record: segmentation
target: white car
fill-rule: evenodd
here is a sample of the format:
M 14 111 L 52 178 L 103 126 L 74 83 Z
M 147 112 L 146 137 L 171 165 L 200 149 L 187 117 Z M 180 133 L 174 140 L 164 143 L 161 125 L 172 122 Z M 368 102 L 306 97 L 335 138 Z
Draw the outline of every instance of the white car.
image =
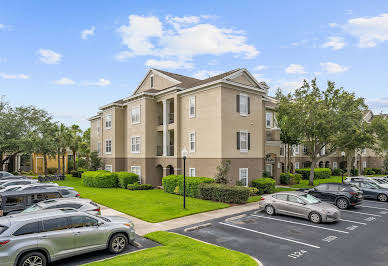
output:
M 41 188 L 47 188 L 58 187 L 59 185 L 55 183 L 43 183 L 45 184 L 37 183 L 32 183 L 34 184 L 22 185 L 14 185 L 6 186 L 5 188 L 1 189 L 0 188 L 0 192 L 11 191 L 19 191 L 36 189 Z
M 384 180 L 386 179 L 375 178 L 360 176 L 356 177 L 347 177 L 345 181 L 343 182 L 347 183 L 351 182 L 364 181 L 372 183 L 377 185 L 382 188 L 387 189 L 388 189 L 388 183 Z
M 38 181 L 33 179 L 19 179 L 15 180 L 4 180 L 0 181 L 0 189 L 3 189 L 9 186 L 22 185 L 28 185 L 36 183 L 38 183 Z

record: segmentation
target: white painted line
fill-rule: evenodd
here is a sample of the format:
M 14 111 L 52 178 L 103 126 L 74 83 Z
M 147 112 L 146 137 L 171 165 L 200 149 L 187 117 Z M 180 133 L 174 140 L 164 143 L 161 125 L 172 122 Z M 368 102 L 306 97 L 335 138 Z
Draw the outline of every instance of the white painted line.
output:
M 359 212 L 346 210 L 340 210 L 342 211 L 354 213 L 366 215 L 373 216 L 381 217 L 381 215 L 372 214 L 368 213 Z
M 368 225 L 365 223 L 354 221 L 342 219 L 338 219 L 341 221 L 353 223 L 357 224 Z
M 220 223 L 220 224 L 233 227 L 244 230 L 252 232 L 263 235 L 270 237 L 271 237 L 287 241 L 303 245 L 315 248 L 321 248 L 318 246 L 313 245 L 298 241 L 274 235 L 269 234 L 262 232 L 257 231 L 242 227 L 234 225 L 221 222 Z
M 386 202 L 380 202 L 376 200 L 374 200 L 364 199 L 363 201 L 379 205 L 383 205 L 388 206 L 388 203 Z
M 388 208 L 384 208 L 369 206 L 363 205 L 359 205 L 359 206 L 367 208 L 371 208 L 375 209 L 386 210 L 388 211 Z
M 310 224 L 301 223 L 292 221 L 286 220 L 270 217 L 265 216 L 251 215 L 253 216 L 261 218 L 274 220 L 279 221 L 295 224 L 302 225 L 310 227 L 312 227 L 326 230 L 333 231 L 341 233 L 347 234 L 350 232 L 339 230 L 333 229 L 320 226 L 318 226 Z

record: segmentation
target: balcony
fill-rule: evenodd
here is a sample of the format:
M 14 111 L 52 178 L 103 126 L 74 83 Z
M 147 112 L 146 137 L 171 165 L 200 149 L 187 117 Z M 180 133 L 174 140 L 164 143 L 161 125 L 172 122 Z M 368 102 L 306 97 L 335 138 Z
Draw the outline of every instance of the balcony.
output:
M 174 145 L 168 145 L 167 148 L 167 156 L 174 156 Z M 155 155 L 159 156 L 163 156 L 163 147 L 162 145 L 158 145 L 157 148 L 157 154 Z
M 173 124 L 174 122 L 174 113 L 169 113 L 167 119 L 168 124 Z M 163 117 L 164 116 L 160 115 L 158 117 L 158 123 L 159 125 L 163 125 Z

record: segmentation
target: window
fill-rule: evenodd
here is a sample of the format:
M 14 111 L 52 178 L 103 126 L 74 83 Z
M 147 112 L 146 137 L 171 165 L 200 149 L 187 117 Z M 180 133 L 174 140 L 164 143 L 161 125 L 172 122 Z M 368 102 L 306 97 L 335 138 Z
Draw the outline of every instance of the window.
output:
M 112 141 L 110 140 L 106 140 L 105 143 L 105 154 L 111 154 L 112 152 Z
M 112 126 L 112 116 L 110 115 L 106 115 L 105 120 L 105 125 L 106 129 L 110 129 Z
M 336 169 L 337 167 L 337 162 L 333 162 L 333 169 Z
M 108 171 L 112 172 L 113 171 L 112 166 L 113 165 L 105 165 L 105 170 Z
M 17 231 L 13 233 L 14 236 L 18 236 L 30 234 L 39 233 L 39 222 L 34 222 L 32 223 L 31 223 L 24 225 L 17 230 Z
M 306 155 L 308 154 L 308 151 L 307 146 L 303 145 L 303 154 Z
M 271 164 L 266 164 L 265 169 L 266 172 L 271 176 L 273 176 L 273 165 Z
M 328 184 L 327 186 L 327 190 L 330 191 L 336 191 L 340 190 L 340 187 L 338 185 L 332 184 Z
M 97 145 L 97 152 L 100 156 L 101 152 L 101 142 L 98 142 Z
M 66 217 L 61 217 L 63 218 L 57 218 L 53 219 L 45 220 L 42 221 L 43 225 L 43 232 L 57 231 L 60 230 L 68 229 L 70 228 Z
M 239 131 L 241 132 L 237 132 L 237 149 L 241 151 L 242 152 L 247 152 L 250 148 L 250 133 L 249 133 L 246 131 Z
M 239 168 L 239 180 L 242 184 L 244 186 L 248 186 L 248 168 Z
M 196 169 L 194 168 L 189 168 L 189 176 L 191 177 L 195 177 L 196 175 Z
M 280 149 L 280 156 L 284 156 L 285 154 L 285 145 L 283 144 L 281 144 Z
M 278 194 L 278 196 L 277 194 L 275 198 L 279 200 L 287 201 L 287 194 Z
M 5 206 L 13 206 L 20 205 L 24 204 L 24 197 L 22 196 L 10 196 L 6 198 L 6 202 Z
M 366 155 L 367 151 L 366 148 L 363 148 L 362 153 L 362 155 Z
M 321 184 L 323 185 L 320 185 L 316 187 L 314 188 L 319 191 L 323 191 L 327 190 L 327 185 L 325 184 Z
M 139 176 L 139 180 L 141 184 L 141 167 L 139 166 L 131 166 L 131 172 Z
M 273 128 L 273 113 L 271 112 L 266 112 L 266 128 Z
M 294 145 L 292 146 L 294 153 L 294 155 L 298 155 L 299 153 L 299 145 Z
M 237 95 L 237 111 L 241 114 L 239 115 L 245 116 L 249 114 L 250 112 L 250 101 L 249 96 L 248 96 L 244 94 L 241 94 Z
M 131 115 L 132 123 L 133 124 L 139 124 L 140 122 L 140 106 L 135 106 L 137 107 L 132 107 Z
M 320 151 L 320 155 L 325 155 L 325 147 L 323 147 Z
M 140 153 L 140 136 L 135 136 L 131 137 L 131 152 L 134 153 Z
M 100 134 L 100 126 L 96 126 L 98 127 L 96 128 L 97 134 Z
M 92 218 L 87 216 L 72 216 L 74 217 L 70 217 L 70 224 L 72 228 L 79 228 L 86 227 L 97 226 L 98 224 L 98 220 Z
M 288 195 L 288 201 L 295 203 L 297 203 L 302 204 L 303 202 L 302 200 L 297 197 L 293 195 Z
M 299 169 L 299 162 L 295 162 L 295 169 Z
M 195 132 L 190 132 L 189 134 L 189 138 L 190 152 L 195 152 L 196 148 L 196 136 Z
M 195 109 L 196 104 L 196 100 L 195 96 L 191 96 L 189 100 L 189 116 L 190 118 L 194 118 L 196 115 L 196 107 Z
M 154 88 L 154 77 L 152 74 L 150 77 L 150 82 L 151 88 Z
M 367 162 L 365 161 L 363 161 L 363 168 L 366 168 L 367 166 Z

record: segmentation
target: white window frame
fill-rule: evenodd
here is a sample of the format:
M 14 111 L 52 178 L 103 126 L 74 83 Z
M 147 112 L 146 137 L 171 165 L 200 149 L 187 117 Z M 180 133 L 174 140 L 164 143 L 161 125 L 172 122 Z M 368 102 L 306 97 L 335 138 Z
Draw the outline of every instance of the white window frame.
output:
M 151 75 L 150 78 L 150 87 L 153 89 L 155 86 L 154 82 L 155 83 L 154 75 Z
M 140 124 L 141 122 L 141 109 L 140 105 L 136 105 L 138 106 L 133 106 L 131 110 L 131 123 L 134 124 Z M 135 112 L 135 120 L 134 119 L 134 111 L 137 111 L 138 113 L 138 117 Z M 139 119 L 136 120 L 136 118 L 137 118 Z
M 131 166 L 131 173 L 134 173 L 138 175 L 139 177 L 139 181 L 140 185 L 142 183 L 141 180 L 142 180 L 141 177 L 141 166 Z
M 196 151 L 196 133 L 195 131 L 191 131 L 190 133 L 189 131 L 189 152 L 192 153 Z M 192 137 L 193 135 L 193 139 Z M 192 144 L 193 142 L 193 146 Z
M 325 147 L 325 145 L 320 151 L 320 155 L 325 155 L 326 152 Z
M 112 116 L 113 115 L 109 114 L 105 116 L 105 128 L 107 129 L 111 129 L 112 127 Z
M 246 178 L 246 184 L 242 184 L 245 186 L 248 186 L 249 180 L 249 175 L 248 168 L 239 168 L 239 181 L 242 182 L 241 180 L 245 178 Z M 246 175 L 245 177 L 242 175 Z M 246 172 L 246 173 L 243 172 L 247 171 Z
M 333 162 L 333 169 L 337 169 L 337 162 Z
M 366 155 L 367 153 L 367 149 L 365 148 L 363 148 L 362 153 L 362 155 Z
M 281 144 L 280 151 L 279 152 L 280 156 L 284 156 L 285 154 L 285 144 Z
M 190 96 L 189 101 L 189 118 L 193 118 L 196 117 L 196 97 L 194 96 Z M 193 113 L 192 111 L 193 109 Z
M 293 150 L 293 154 L 295 155 L 299 155 L 299 143 L 298 145 L 294 145 L 292 146 Z
M 299 162 L 295 162 L 295 169 L 299 169 Z
M 363 163 L 363 168 L 366 168 L 367 166 L 367 162 L 365 161 L 361 162 Z
M 189 168 L 189 176 L 191 177 L 195 177 L 196 175 L 196 169 L 194 168 Z
M 131 153 L 140 153 L 141 149 L 141 137 L 139 136 L 132 136 L 131 139 L 131 144 L 130 142 L 131 149 Z M 138 146 L 138 149 L 135 148 Z
M 106 139 L 105 142 L 105 150 L 104 148 L 105 154 L 112 154 L 112 140 L 110 139 Z M 110 142 L 110 146 L 109 144 L 110 147 L 110 151 L 107 151 L 108 144 L 107 146 L 107 143 Z
M 266 128 L 273 128 L 273 112 L 268 112 L 267 110 L 266 115 Z M 268 126 L 268 122 L 269 120 L 269 124 Z
M 248 138 L 249 132 L 247 131 L 240 131 L 240 152 L 248 152 L 248 140 L 249 136 Z M 243 133 L 246 137 L 246 148 L 243 148 L 242 143 L 243 143 L 242 139 Z
M 113 168 L 112 165 L 105 165 L 104 169 L 107 171 L 113 172 Z
M 101 155 L 101 144 L 100 140 L 97 144 L 97 151 L 98 155 Z
M 239 98 L 239 105 L 240 115 L 243 116 L 248 116 L 249 111 L 248 108 L 248 103 L 249 99 L 248 101 L 249 96 L 246 94 L 244 94 L 240 93 Z M 243 100 L 244 99 L 246 99 L 246 110 L 243 110 L 244 105 Z

